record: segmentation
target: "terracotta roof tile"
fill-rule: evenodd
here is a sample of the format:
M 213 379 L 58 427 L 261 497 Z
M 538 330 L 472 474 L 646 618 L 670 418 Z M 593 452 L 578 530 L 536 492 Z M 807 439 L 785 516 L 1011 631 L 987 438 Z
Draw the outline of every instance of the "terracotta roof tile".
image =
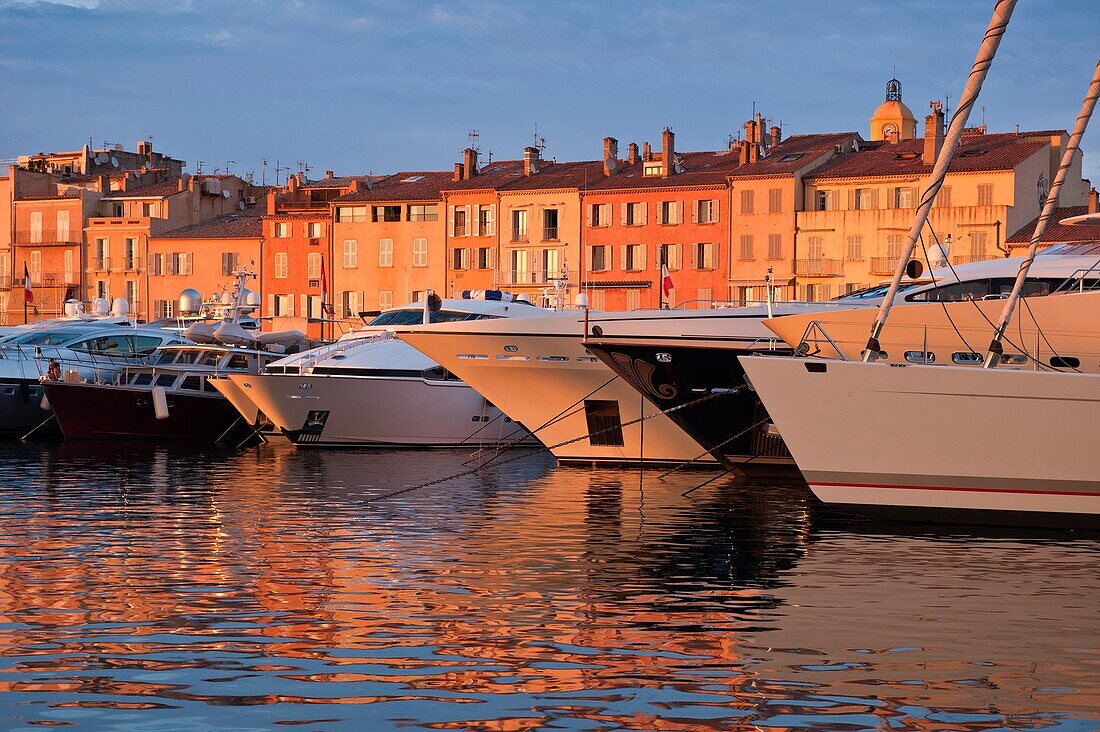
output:
M 685 152 L 675 154 L 680 164 L 681 172 L 668 177 L 660 176 L 644 176 L 644 161 L 632 165 L 620 160 L 612 176 L 604 176 L 602 162 L 599 169 L 599 179 L 589 181 L 587 190 L 592 191 L 651 188 L 724 185 L 729 174 L 739 167 L 738 151 L 719 150 L 717 151 Z
M 803 168 L 816 156 L 834 150 L 836 146 L 858 137 L 858 132 L 818 133 L 817 134 L 795 135 L 788 138 L 769 150 L 766 158 L 739 168 L 731 174 L 737 177 L 783 175 L 791 174 Z
M 335 199 L 336 203 L 347 203 L 375 201 L 398 201 L 441 200 L 441 192 L 453 184 L 453 173 L 441 171 L 403 171 L 375 181 L 372 188 L 355 193 L 350 193 Z
M 173 178 L 168 180 L 160 181 L 142 186 L 129 190 L 114 190 L 104 193 L 104 198 L 113 199 L 111 198 L 163 197 L 175 194 L 178 190 L 178 178 Z
M 511 175 L 513 181 L 502 184 L 500 188 L 505 191 L 546 190 L 562 188 L 583 188 L 603 178 L 603 163 L 598 161 L 558 162 L 542 160 L 537 163 L 535 173 L 530 176 L 524 176 L 521 168 L 518 172 Z
M 1052 219 L 1043 234 L 1042 242 L 1051 244 L 1073 242 L 1094 241 L 1100 238 L 1100 232 L 1096 231 L 1097 227 L 1089 226 L 1064 225 L 1058 222 L 1069 217 L 1083 215 L 1088 213 L 1088 206 L 1083 206 L 1060 207 L 1056 208 Z M 1031 238 L 1038 221 L 1038 216 L 1006 239 L 1006 244 L 1011 247 L 1021 247 L 1030 245 Z
M 326 178 L 315 180 L 308 180 L 301 183 L 300 188 L 320 189 L 333 188 L 344 188 L 350 186 L 355 180 L 365 184 L 368 179 L 379 180 L 385 176 L 353 175 L 351 176 L 338 176 L 331 178 Z
M 262 210 L 256 208 L 226 214 L 195 224 L 173 230 L 153 238 L 162 239 L 214 239 L 237 238 L 258 238 L 262 236 Z
M 878 176 L 930 174 L 933 166 L 923 162 L 924 137 L 893 143 L 878 141 L 861 143 L 860 152 L 841 155 L 815 169 L 808 177 L 815 179 Z M 1047 145 L 1055 132 L 1042 131 L 1035 133 L 999 133 L 964 136 L 952 162 L 950 172 L 967 172 L 1001 170 L 1009 170 Z
M 517 175 L 522 176 L 523 160 L 505 160 L 497 161 L 483 165 L 477 175 L 468 180 L 454 181 L 452 172 L 452 182 L 443 190 L 454 191 L 492 189 L 498 188 L 515 180 Z

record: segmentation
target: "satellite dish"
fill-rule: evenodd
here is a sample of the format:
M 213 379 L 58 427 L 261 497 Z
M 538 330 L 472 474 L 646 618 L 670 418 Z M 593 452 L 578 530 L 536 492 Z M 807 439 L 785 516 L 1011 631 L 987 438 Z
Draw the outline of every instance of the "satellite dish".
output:
M 120 164 L 119 163 L 118 159 L 113 156 L 110 158 L 110 162 L 113 167 L 118 168 Z
M 906 275 L 912 279 L 918 279 L 923 272 L 923 264 L 918 260 L 909 260 L 906 266 Z
M 124 150 L 124 146 L 120 143 L 116 143 L 112 148 L 116 151 L 122 151 Z
M 246 203 L 242 200 L 238 202 L 238 209 L 243 211 L 246 207 Z
M 199 312 L 201 308 L 202 298 L 200 292 L 193 288 L 187 288 L 181 292 L 178 301 L 180 314 L 191 314 Z
M 261 303 L 260 296 L 259 294 L 255 292 L 249 291 L 245 298 L 245 304 L 250 307 L 259 307 Z
M 95 157 L 95 162 L 100 165 L 105 164 L 109 161 L 110 157 L 107 153 L 103 152 L 99 152 Z
M 614 158 L 608 158 L 605 160 L 605 164 L 608 170 L 614 172 L 617 166 L 617 160 Z
M 226 189 L 224 189 L 223 191 L 222 189 L 222 194 L 223 198 L 227 199 L 231 197 L 232 194 L 230 190 Z

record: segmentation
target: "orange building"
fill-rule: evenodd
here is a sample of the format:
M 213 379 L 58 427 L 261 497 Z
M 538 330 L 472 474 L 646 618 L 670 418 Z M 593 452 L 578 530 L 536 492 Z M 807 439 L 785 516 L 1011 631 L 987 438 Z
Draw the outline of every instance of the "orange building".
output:
M 263 261 L 264 232 L 263 209 L 257 206 L 214 217 L 202 222 L 178 228 L 150 237 L 147 250 L 149 259 L 154 265 L 146 269 L 146 286 L 150 320 L 178 316 L 177 306 L 179 295 L 185 289 L 196 288 L 207 302 L 217 294 L 231 289 L 235 281 L 234 273 L 239 267 L 247 266 L 259 275 L 247 283 L 248 288 L 260 293 L 260 268 Z
M 264 295 L 265 313 L 274 318 L 296 318 L 310 337 L 319 338 L 332 335 L 333 328 L 322 329 L 322 300 L 326 284 L 329 304 L 333 304 L 332 275 L 334 263 L 344 256 L 343 241 L 338 252 L 334 245 L 332 200 L 366 187 L 366 176 L 335 177 L 332 171 L 326 171 L 325 178 L 316 181 L 303 180 L 302 175 L 290 176 L 285 191 L 268 191 L 263 225 L 266 244 L 260 269 L 262 276 L 258 288 Z
M 331 270 L 337 317 L 353 318 L 360 312 L 386 308 L 419 299 L 428 288 L 442 295 L 447 292 L 445 216 L 441 214 L 443 190 L 454 184 L 453 173 L 437 171 L 406 171 L 382 178 L 334 200 L 334 241 L 338 243 L 342 255 Z

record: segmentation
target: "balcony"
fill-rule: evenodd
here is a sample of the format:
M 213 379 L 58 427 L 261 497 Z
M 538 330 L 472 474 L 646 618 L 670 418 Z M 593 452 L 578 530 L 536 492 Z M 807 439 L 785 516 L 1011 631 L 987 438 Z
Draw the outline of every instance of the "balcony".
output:
M 555 282 L 563 276 L 560 270 L 506 270 L 494 272 L 494 286 L 513 286 L 517 285 L 540 286 L 554 286 Z M 570 282 L 577 282 L 578 272 L 571 271 L 566 274 Z
M 82 230 L 68 231 L 16 231 L 15 243 L 20 246 L 48 247 L 53 246 L 72 246 L 82 244 L 83 239 Z
M 304 201 L 276 201 L 275 209 L 277 213 L 281 212 L 302 211 L 326 210 L 330 208 L 330 201 L 314 201 L 306 200 Z
M 543 241 L 558 241 L 558 226 L 547 226 L 543 228 Z
M 74 272 L 30 272 L 32 288 L 80 287 L 80 280 L 78 273 Z M 0 278 L 0 290 L 8 290 L 14 288 L 23 289 L 23 280 L 22 276 L 15 278 L 6 275 Z
M 513 229 L 511 233 L 511 237 L 510 241 L 515 243 L 524 242 L 528 242 L 528 234 L 526 229 L 516 230 L 518 229 Z
M 873 275 L 892 275 L 896 272 L 900 257 L 872 257 L 870 260 L 869 272 Z
M 951 257 L 952 264 L 957 265 L 970 264 L 970 263 L 993 260 L 999 258 L 991 255 L 960 255 Z
M 105 216 L 90 217 L 87 222 L 87 227 L 99 229 L 112 228 L 139 229 L 148 229 L 151 225 L 151 217 L 143 216 L 132 217 L 104 215 Z
M 833 259 L 816 258 L 812 259 L 796 260 L 795 265 L 795 275 L 806 277 L 834 277 L 843 275 L 843 260 Z

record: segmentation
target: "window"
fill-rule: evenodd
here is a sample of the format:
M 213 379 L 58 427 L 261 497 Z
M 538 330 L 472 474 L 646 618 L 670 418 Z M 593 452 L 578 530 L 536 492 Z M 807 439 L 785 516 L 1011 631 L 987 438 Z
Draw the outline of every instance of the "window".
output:
M 713 296 L 711 288 L 698 288 L 696 294 L 696 298 L 699 302 L 699 307 L 708 308 L 712 307 Z
M 698 243 L 693 246 L 693 263 L 695 269 L 704 270 L 709 270 L 717 268 L 717 246 L 713 243 Z
M 386 238 L 379 241 L 379 252 L 378 267 L 393 267 L 393 239 Z
M 657 248 L 657 268 L 660 269 L 660 259 L 663 248 L 665 259 L 665 263 L 670 271 L 678 270 L 682 269 L 683 255 L 683 247 L 679 244 L 669 244 Z
M 820 302 L 828 300 L 830 290 L 829 285 L 821 284 L 807 284 L 804 290 L 805 294 L 803 299 L 807 302 Z
M 491 268 L 493 260 L 492 255 L 492 250 L 487 247 L 483 247 L 476 250 L 476 268 L 482 270 Z
M 751 190 L 742 190 L 740 196 L 740 201 L 741 205 L 740 212 L 744 215 L 749 215 L 754 213 L 754 191 L 750 189 Z
M 701 200 L 694 203 L 693 210 L 693 218 L 696 223 L 705 224 L 714 223 L 718 221 L 719 202 L 716 200 Z
M 413 240 L 413 254 L 412 267 L 428 267 L 428 242 L 427 238 L 417 238 Z
M 323 224 L 316 222 L 308 222 L 306 225 L 306 233 L 308 238 L 319 238 L 323 237 Z
M 639 244 L 633 244 L 623 246 L 623 269 L 626 271 L 640 271 L 644 269 L 646 264 L 645 245 Z
M 38 250 L 34 250 L 29 253 L 29 264 L 28 268 L 32 283 L 37 284 L 41 284 L 41 273 L 42 253 Z
M 65 242 L 69 241 L 70 229 L 70 212 L 66 210 L 57 212 L 56 221 L 57 226 L 56 241 L 61 242 Z
M 452 214 L 453 218 L 452 232 L 452 236 L 457 237 L 464 237 L 468 235 L 467 228 L 467 207 L 454 207 Z
M 646 224 L 647 214 L 647 204 L 642 201 L 637 203 L 626 203 L 622 204 L 622 209 L 623 225 L 628 226 L 637 226 Z
M 109 239 L 105 238 L 97 238 L 95 244 L 94 259 L 95 257 L 94 268 L 98 270 L 106 270 L 109 266 Z
M 950 207 L 952 204 L 952 186 L 945 185 L 941 187 L 936 199 L 935 204 L 938 207 Z
M 101 280 L 97 280 L 96 285 L 96 298 L 106 298 L 108 293 L 108 289 L 106 281 Z
M 561 251 L 556 249 L 544 249 L 541 254 L 542 258 L 542 281 L 552 281 L 557 279 L 561 273 Z
M 494 207 L 490 206 L 479 207 L 478 216 L 478 236 L 493 236 L 495 233 Z
M 836 209 L 836 191 L 830 190 L 827 191 L 821 190 L 816 191 L 814 202 L 815 206 L 814 210 L 824 211 Z
M 948 302 L 972 300 L 981 300 L 990 293 L 990 280 L 979 280 L 950 284 L 920 292 L 906 298 L 911 301 L 944 301 Z
M 808 241 L 806 259 L 812 261 L 820 261 L 824 259 L 824 248 L 823 237 L 817 236 L 809 236 Z
M 777 188 L 769 189 L 769 213 L 778 213 L 782 212 L 782 189 Z
M 902 252 L 902 235 L 888 235 L 886 240 L 887 246 L 887 257 L 893 259 L 900 259 Z
M 511 268 L 512 282 L 517 284 L 527 282 L 527 250 L 513 250 L 511 253 Z
M 378 293 L 379 310 L 385 310 L 393 307 L 393 300 L 392 291 L 382 290 Z
M 438 210 L 436 204 L 422 204 L 418 205 L 408 205 L 408 221 L 436 221 L 438 218 Z
M 138 269 L 138 259 L 137 255 L 138 249 L 138 242 L 137 238 L 129 237 L 124 239 L 124 248 L 125 258 L 124 263 L 125 269 L 130 270 Z
M 590 259 L 589 270 L 595 272 L 609 271 L 610 267 L 609 247 L 602 245 L 599 245 L 590 247 Z
M 845 295 L 851 294 L 859 291 L 864 289 L 865 285 L 858 283 L 846 283 L 844 286 L 844 291 Z
M 857 261 L 863 259 L 862 246 L 862 235 L 848 235 L 847 240 L 846 259 L 850 261 Z
M 64 253 L 64 263 L 63 284 L 71 284 L 76 282 L 74 263 L 74 251 L 70 249 L 66 249 Z M 4 258 L 5 264 L 6 262 L 6 258 Z
M 452 269 L 457 270 L 464 270 L 469 269 L 470 254 L 470 250 L 465 248 L 457 248 L 452 250 Z
M 599 311 L 606 310 L 606 295 L 605 291 L 601 289 L 590 291 L 590 309 Z
M 171 318 L 173 315 L 174 301 L 170 300 L 155 300 L 153 310 L 154 314 L 154 318 L 159 319 Z
M 189 275 L 193 274 L 193 254 L 188 252 L 175 253 L 175 274 L 182 275 Z
M 625 293 L 625 302 L 626 310 L 631 311 L 641 309 L 641 291 L 638 289 L 628 289 Z
M 343 242 L 343 259 L 342 264 L 343 268 L 357 268 L 357 240 L 350 239 Z
M 274 224 L 274 238 L 290 238 L 290 224 L 285 222 L 279 222 Z
M 152 275 L 162 275 L 166 274 L 165 265 L 165 254 L 161 253 L 149 254 L 149 273 Z
M 912 208 L 914 205 L 915 189 L 911 187 L 900 187 L 894 189 L 894 208 Z
M 682 202 L 674 201 L 664 201 L 659 204 L 659 210 L 658 223 L 665 225 L 670 225 L 682 223 L 682 216 L 683 206 Z
M 42 243 L 42 223 L 43 217 L 42 212 L 38 211 L 30 212 L 30 243 Z
M 614 400 L 589 400 L 585 399 L 584 405 L 590 445 L 595 446 L 624 446 L 621 419 L 618 402 Z
M 288 254 L 284 252 L 274 253 L 274 277 L 277 279 L 284 279 L 288 278 Z
M 234 252 L 223 252 L 221 256 L 221 274 L 224 276 L 230 276 L 234 274 L 238 267 L 238 253 Z
M 110 213 L 109 215 L 113 217 L 125 217 L 125 205 L 122 203 L 112 203 L 109 207 Z
M 557 209 L 543 209 L 543 241 L 554 241 L 558 240 L 558 227 L 559 213 Z
M 753 250 L 753 235 L 749 234 L 740 236 L 740 260 L 750 260 L 754 259 Z
M 982 206 L 986 206 L 993 205 L 993 184 L 984 184 L 978 186 L 978 201 L 977 205 Z
M 321 278 L 322 266 L 322 254 L 319 252 L 309 252 L 307 255 L 307 279 L 312 280 L 318 280 Z
M 365 222 L 367 219 L 367 207 L 363 206 L 342 206 L 336 208 L 336 222 Z
M 872 210 L 878 208 L 878 190 L 869 188 L 854 189 L 854 204 L 853 208 L 856 210 Z
M 360 291 L 347 291 L 342 294 L 342 305 L 345 318 L 353 318 L 358 317 L 358 314 L 363 311 L 364 292 Z
M 768 238 L 768 259 L 775 260 L 782 259 L 782 234 L 770 234 Z
M 518 242 L 527 240 L 527 210 L 513 210 L 511 213 L 512 224 L 511 241 Z
M 791 162 L 796 161 L 803 157 L 806 153 L 798 153 L 796 154 L 787 154 L 783 156 L 780 160 L 780 162 Z
M 372 222 L 401 222 L 401 211 L 402 207 L 399 205 L 386 205 L 382 206 L 372 206 Z
M 591 204 L 589 207 L 589 225 L 593 227 L 604 227 L 612 225 L 612 211 L 611 204 Z
M 126 298 L 132 308 L 138 301 L 138 282 L 135 280 L 127 280 L 125 286 Z
M 987 234 L 984 232 L 972 232 L 969 234 L 970 244 L 970 256 L 976 260 L 984 258 L 987 253 Z
M 151 202 L 142 202 L 142 217 L 153 217 L 155 214 L 155 203 Z

